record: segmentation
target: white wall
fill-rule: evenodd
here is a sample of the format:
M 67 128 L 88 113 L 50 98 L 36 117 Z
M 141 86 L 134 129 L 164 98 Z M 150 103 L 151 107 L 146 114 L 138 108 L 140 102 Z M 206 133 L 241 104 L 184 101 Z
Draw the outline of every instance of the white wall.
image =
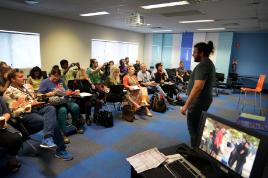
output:
M 0 30 L 4 30 L 28 32 L 40 33 L 41 59 L 41 65 L 42 69 L 49 71 L 53 65 L 58 64 L 61 59 L 65 58 L 72 62 L 79 61 L 81 65 L 84 68 L 88 67 L 89 59 L 91 56 L 91 39 L 101 39 L 119 41 L 138 43 L 139 45 L 139 51 L 138 58 L 142 60 L 143 59 L 144 39 L 144 34 L 115 29 L 82 22 L 70 20 L 48 16 L 12 10 L 4 9 L 0 8 Z

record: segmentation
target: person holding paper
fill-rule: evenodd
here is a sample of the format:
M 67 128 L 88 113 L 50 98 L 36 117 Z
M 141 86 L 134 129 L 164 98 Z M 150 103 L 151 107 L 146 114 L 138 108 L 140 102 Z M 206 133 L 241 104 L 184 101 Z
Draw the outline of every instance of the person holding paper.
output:
M 135 74 L 135 70 L 134 66 L 130 65 L 128 67 L 128 71 L 127 75 L 125 75 L 123 79 L 123 83 L 124 87 L 128 90 L 127 95 L 126 94 L 129 103 L 132 107 L 134 111 L 136 111 L 142 107 L 142 106 L 145 107 L 146 113 L 146 115 L 151 117 L 152 115 L 149 109 L 148 108 L 149 104 L 148 103 L 148 95 L 147 88 L 143 87 L 141 87 L 136 76 L 133 74 Z

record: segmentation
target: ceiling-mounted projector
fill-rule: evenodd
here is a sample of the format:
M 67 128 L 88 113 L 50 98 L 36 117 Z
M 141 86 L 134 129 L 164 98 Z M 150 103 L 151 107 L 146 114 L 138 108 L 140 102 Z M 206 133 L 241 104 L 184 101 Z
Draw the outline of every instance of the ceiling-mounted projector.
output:
M 142 16 L 137 12 L 133 12 L 133 14 L 132 12 L 128 18 L 127 16 L 127 21 L 128 25 L 133 26 L 140 26 L 145 25 L 144 17 Z

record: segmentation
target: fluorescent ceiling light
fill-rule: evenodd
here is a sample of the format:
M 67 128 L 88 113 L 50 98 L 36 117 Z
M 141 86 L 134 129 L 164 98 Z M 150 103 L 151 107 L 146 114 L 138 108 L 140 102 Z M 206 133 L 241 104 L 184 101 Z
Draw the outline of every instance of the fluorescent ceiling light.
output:
M 179 21 L 179 23 L 196 23 L 209 22 L 213 22 L 216 20 L 194 20 L 192 21 Z
M 220 30 L 225 30 L 225 28 L 209 28 L 205 29 L 198 29 L 196 30 L 203 31 L 207 31 Z
M 100 12 L 90 13 L 84 14 L 80 14 L 80 16 L 92 16 L 103 15 L 110 14 L 108 12 L 104 11 Z
M 153 33 L 164 32 L 170 32 L 174 30 L 154 30 L 156 31 L 152 31 Z
M 183 5 L 189 4 L 189 2 L 187 1 L 179 1 L 177 2 L 172 2 L 168 3 L 156 4 L 144 6 L 141 6 L 142 8 L 147 9 L 161 8 L 165 7 L 169 7 Z
M 152 24 L 147 24 L 145 25 L 150 26 Z

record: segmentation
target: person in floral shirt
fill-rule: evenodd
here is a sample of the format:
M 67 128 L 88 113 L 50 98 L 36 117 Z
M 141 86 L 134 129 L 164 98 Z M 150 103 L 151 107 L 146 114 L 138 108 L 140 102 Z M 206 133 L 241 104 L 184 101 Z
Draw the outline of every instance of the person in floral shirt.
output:
M 45 148 L 49 148 L 57 146 L 56 152 L 55 156 L 64 160 L 70 160 L 74 158 L 70 153 L 66 151 L 66 147 L 64 143 L 63 137 L 59 129 L 56 118 L 56 111 L 53 106 L 47 105 L 43 102 L 38 102 L 32 86 L 29 84 L 24 84 L 24 78 L 23 71 L 16 69 L 12 69 L 8 75 L 8 80 L 10 81 L 10 85 L 5 92 L 3 96 L 9 107 L 12 116 L 22 120 L 24 126 L 28 129 L 30 133 L 35 133 L 43 129 L 44 138 L 40 146 Z

